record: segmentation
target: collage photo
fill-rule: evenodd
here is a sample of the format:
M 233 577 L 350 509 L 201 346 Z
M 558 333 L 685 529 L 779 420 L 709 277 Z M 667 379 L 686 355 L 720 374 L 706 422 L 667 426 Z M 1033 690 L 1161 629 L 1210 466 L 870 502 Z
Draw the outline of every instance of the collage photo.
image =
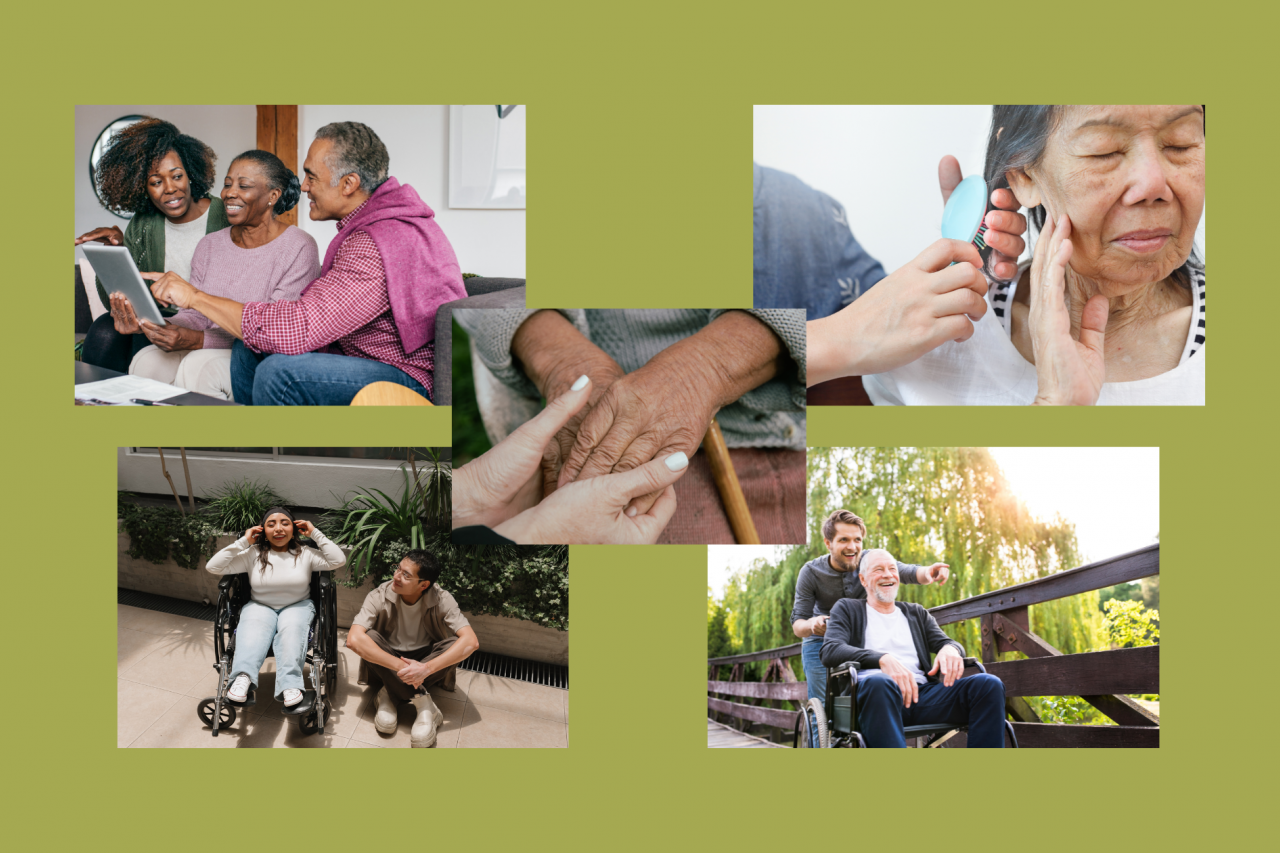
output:
M 682 300 L 656 303 L 626 265 L 674 236 L 659 217 L 616 235 L 617 268 L 556 266 L 542 253 L 557 195 L 579 187 L 540 170 L 540 106 L 526 144 L 528 105 L 88 105 L 75 107 L 75 414 L 116 437 L 117 748 L 565 748 L 596 742 L 618 709 L 646 693 L 642 660 L 663 672 L 654 753 L 721 748 L 1159 748 L 1161 469 L 1173 461 L 1165 435 L 1188 429 L 1205 407 L 1205 105 L 759 106 L 752 108 L 752 280 L 747 296 L 745 138 L 736 196 L 689 202 L 737 223 L 736 250 L 702 258 L 734 291 L 703 281 L 704 266 L 663 267 Z M 569 739 L 570 564 L 577 604 L 578 741 Z M 1127 432 L 1109 411 L 1045 411 L 1045 407 L 1130 407 L 1148 428 Z M 526 226 L 526 150 L 541 193 Z M 558 276 L 587 283 L 572 302 L 547 283 Z M 662 655 L 643 656 L 650 634 L 663 636 Z M 705 567 L 705 631 L 697 591 Z M 96 408 L 177 410 L 93 414 Z M 646 750 L 641 733 L 616 734 Z

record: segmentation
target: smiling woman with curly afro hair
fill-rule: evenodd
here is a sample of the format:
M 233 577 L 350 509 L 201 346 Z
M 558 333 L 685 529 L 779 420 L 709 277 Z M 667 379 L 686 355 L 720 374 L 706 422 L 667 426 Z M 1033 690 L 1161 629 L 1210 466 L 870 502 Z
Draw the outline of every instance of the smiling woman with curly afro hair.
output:
M 172 123 L 156 118 L 147 118 L 113 134 L 94 171 L 94 181 L 105 208 L 118 215 L 132 217 L 123 233 L 118 225 L 102 226 L 76 238 L 75 245 L 93 241 L 127 248 L 141 272 L 175 271 L 189 277 L 195 247 L 205 235 L 229 227 L 222 200 L 209 194 L 216 180 L 214 151 L 198 139 L 181 133 Z M 128 369 L 132 357 L 149 343 L 129 303 L 121 295 L 109 296 L 98 281 L 98 296 L 109 311 L 95 320 L 84 341 L 82 360 L 122 372 Z
M 176 126 L 160 119 L 147 118 L 116 133 L 101 157 L 95 171 L 97 187 L 102 198 L 113 213 L 124 214 L 143 213 L 151 208 L 152 200 L 147 190 L 148 177 L 153 167 L 170 152 L 176 153 L 189 178 L 192 198 L 202 199 L 214 184 L 216 155 L 212 149 L 199 140 L 181 133 Z

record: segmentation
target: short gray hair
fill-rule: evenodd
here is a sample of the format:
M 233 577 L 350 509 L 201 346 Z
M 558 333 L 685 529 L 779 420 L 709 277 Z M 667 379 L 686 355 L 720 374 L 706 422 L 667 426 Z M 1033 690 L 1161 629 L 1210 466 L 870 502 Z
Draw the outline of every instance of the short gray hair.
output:
M 887 558 L 896 566 L 898 561 L 891 553 L 884 549 L 875 548 L 864 551 L 859 562 L 859 566 L 867 564 L 874 556 L 882 556 Z
M 331 140 L 333 144 L 329 156 L 325 158 L 326 166 L 332 171 L 331 186 L 337 186 L 341 178 L 354 173 L 360 180 L 360 188 L 371 194 L 388 178 L 389 156 L 385 145 L 372 129 L 360 122 L 336 122 L 324 126 L 317 131 L 316 138 Z

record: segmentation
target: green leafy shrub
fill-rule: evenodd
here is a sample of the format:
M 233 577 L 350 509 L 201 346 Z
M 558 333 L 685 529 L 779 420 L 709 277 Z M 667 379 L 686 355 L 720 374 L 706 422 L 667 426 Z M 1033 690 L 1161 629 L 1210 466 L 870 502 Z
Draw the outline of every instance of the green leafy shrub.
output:
M 340 506 L 325 513 L 321 521 L 322 529 L 337 531 L 329 536 L 337 544 L 351 547 L 348 557 L 349 576 L 343 583 L 348 586 L 358 586 L 367 578 L 377 585 L 390 576 L 403 553 L 392 562 L 388 562 L 387 548 L 398 541 L 406 544 L 405 550 L 424 547 L 427 539 L 423 518 L 423 492 L 416 487 L 407 469 L 401 468 L 406 483 L 401 498 L 397 501 L 380 490 L 372 489 L 357 493 L 343 500 Z
M 130 538 L 129 556 L 161 565 L 171 557 L 180 567 L 195 570 L 201 560 L 215 554 L 217 530 L 204 516 L 197 514 L 185 516 L 176 509 L 137 506 L 120 501 L 121 525 Z
M 1105 603 L 1103 626 L 1105 633 L 1113 648 L 1130 648 L 1159 644 L 1159 610 L 1147 609 L 1142 601 L 1124 601 L 1113 599 Z
M 445 565 L 438 582 L 453 595 L 462 609 L 474 614 L 493 615 L 525 620 L 561 631 L 568 631 L 568 549 L 564 546 L 456 546 L 449 544 L 435 552 Z
M 264 512 L 274 506 L 289 506 L 289 500 L 276 492 L 268 485 L 246 479 L 228 482 L 208 495 L 209 504 L 203 509 L 211 523 L 222 531 L 240 536 L 248 529 L 261 523 Z

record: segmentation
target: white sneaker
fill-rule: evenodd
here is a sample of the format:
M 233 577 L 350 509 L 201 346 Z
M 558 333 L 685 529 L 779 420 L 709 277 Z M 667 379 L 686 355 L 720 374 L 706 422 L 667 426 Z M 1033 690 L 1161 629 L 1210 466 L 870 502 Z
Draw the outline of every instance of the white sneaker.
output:
M 287 707 L 291 707 L 296 705 L 303 699 L 303 693 L 300 689 L 290 689 L 283 690 L 283 704 Z
M 251 684 L 251 680 L 248 674 L 242 673 L 237 675 L 229 689 L 228 695 L 228 699 L 234 702 L 242 702 L 246 701 Z
M 443 721 L 443 716 L 428 693 L 415 697 L 413 703 L 418 710 L 417 718 L 411 731 L 411 746 L 415 748 L 423 748 L 435 746 L 437 738 L 437 732 Z
M 376 696 L 377 708 L 374 720 L 375 729 L 384 734 L 394 734 L 397 728 L 398 714 L 396 705 L 385 688 L 381 688 Z

